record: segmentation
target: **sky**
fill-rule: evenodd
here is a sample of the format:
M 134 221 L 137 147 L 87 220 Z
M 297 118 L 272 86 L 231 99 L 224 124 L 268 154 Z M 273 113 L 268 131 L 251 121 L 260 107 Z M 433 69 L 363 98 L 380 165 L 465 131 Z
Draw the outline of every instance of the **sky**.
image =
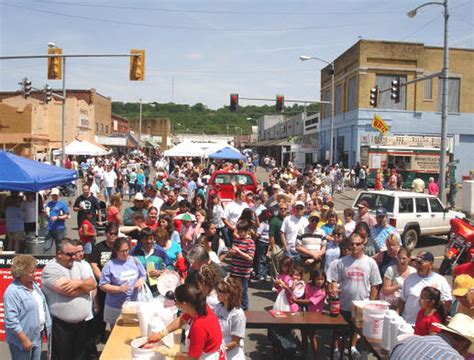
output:
M 299 55 L 315 56 L 331 62 L 360 39 L 415 42 L 433 46 L 443 46 L 443 6 L 427 5 L 413 18 L 407 18 L 406 12 L 428 1 L 410 0 L 256 0 L 251 1 L 235 0 L 178 0 L 172 1 L 132 0 L 0 0 L 0 56 L 27 55 L 43 55 L 47 53 L 47 44 L 52 41 L 67 54 L 128 54 L 131 49 L 146 49 L 145 81 L 129 81 L 129 58 L 80 58 L 67 60 L 66 87 L 77 89 L 94 89 L 115 101 L 134 102 L 141 98 L 146 102 L 193 104 L 201 103 L 213 109 L 228 105 L 230 93 L 238 93 L 240 97 L 274 99 L 277 94 L 282 94 L 288 99 L 313 101 L 320 99 L 320 70 L 326 65 L 319 61 L 299 61 Z M 56 89 L 62 86 L 61 81 L 47 80 L 47 59 L 0 60 L 0 91 L 18 90 L 21 79 L 28 76 L 34 87 L 41 88 L 47 83 Z M 449 43 L 451 47 L 474 48 L 474 0 L 449 0 Z M 257 105 L 263 102 L 240 99 L 240 105 Z

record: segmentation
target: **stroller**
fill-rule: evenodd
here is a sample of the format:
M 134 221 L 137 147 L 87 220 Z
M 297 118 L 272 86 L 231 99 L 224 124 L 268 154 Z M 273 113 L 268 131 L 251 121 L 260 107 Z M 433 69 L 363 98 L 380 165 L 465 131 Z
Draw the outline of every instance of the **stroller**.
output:
M 107 224 L 107 206 L 105 202 L 106 201 L 99 201 L 99 202 L 101 214 L 100 218 L 97 219 L 96 228 L 97 235 L 104 235 Z

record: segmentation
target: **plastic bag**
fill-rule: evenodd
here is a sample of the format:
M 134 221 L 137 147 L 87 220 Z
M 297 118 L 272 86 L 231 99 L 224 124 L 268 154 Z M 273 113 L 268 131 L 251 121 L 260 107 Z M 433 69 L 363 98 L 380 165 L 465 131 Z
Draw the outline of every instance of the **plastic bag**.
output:
M 283 290 L 281 291 L 280 291 L 277 297 L 273 306 L 273 310 L 284 311 L 291 311 L 289 302 L 287 298 L 286 294 L 284 290 Z
M 151 291 L 146 283 L 144 283 L 142 287 L 138 290 L 137 301 L 147 303 L 152 301 L 153 300 L 153 296 Z

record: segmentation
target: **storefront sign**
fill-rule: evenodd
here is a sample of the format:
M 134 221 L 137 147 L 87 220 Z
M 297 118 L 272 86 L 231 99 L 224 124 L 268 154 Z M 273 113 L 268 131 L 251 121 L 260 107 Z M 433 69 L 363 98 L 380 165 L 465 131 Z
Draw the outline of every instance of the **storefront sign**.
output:
M 375 136 L 371 137 L 370 145 L 392 146 L 407 147 L 430 148 L 440 148 L 441 137 L 417 136 L 404 136 Z M 451 138 L 447 140 L 451 142 Z
M 5 341 L 4 318 L 4 308 L 3 297 L 6 290 L 13 280 L 10 274 L 10 272 L 12 261 L 15 255 L 0 255 L 0 341 Z M 55 257 L 52 255 L 36 255 L 35 257 L 38 263 L 37 267 L 35 271 L 35 280 L 39 285 L 41 282 L 41 276 L 42 270 L 46 264 Z
M 436 172 L 434 173 L 439 172 L 440 162 L 440 157 L 435 155 L 416 155 L 411 157 L 411 171 Z
M 389 127 L 383 120 L 379 115 L 374 115 L 374 117 L 372 121 L 372 127 L 377 130 L 383 135 L 384 135 L 389 132 Z

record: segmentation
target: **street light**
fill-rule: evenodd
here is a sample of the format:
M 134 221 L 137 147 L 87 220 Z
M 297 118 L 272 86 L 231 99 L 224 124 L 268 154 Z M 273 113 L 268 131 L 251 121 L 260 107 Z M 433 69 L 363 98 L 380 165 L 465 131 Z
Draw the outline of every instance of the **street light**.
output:
M 315 56 L 300 55 L 300 61 L 316 60 L 320 61 L 328 65 L 330 65 L 331 69 L 331 110 L 330 133 L 330 142 L 329 159 L 329 163 L 333 165 L 333 148 L 334 126 L 335 104 L 335 70 L 334 61 L 330 62 Z
M 416 17 L 417 11 L 423 7 L 430 5 L 440 5 L 444 7 L 444 34 L 443 65 L 442 74 L 440 78 L 442 81 L 442 89 L 441 134 L 440 159 L 440 186 L 439 197 L 443 204 L 446 204 L 446 166 L 447 138 L 448 99 L 449 64 L 448 32 L 448 21 L 449 17 L 448 6 L 448 0 L 442 1 L 434 1 L 425 3 L 407 12 L 407 16 L 411 18 Z

